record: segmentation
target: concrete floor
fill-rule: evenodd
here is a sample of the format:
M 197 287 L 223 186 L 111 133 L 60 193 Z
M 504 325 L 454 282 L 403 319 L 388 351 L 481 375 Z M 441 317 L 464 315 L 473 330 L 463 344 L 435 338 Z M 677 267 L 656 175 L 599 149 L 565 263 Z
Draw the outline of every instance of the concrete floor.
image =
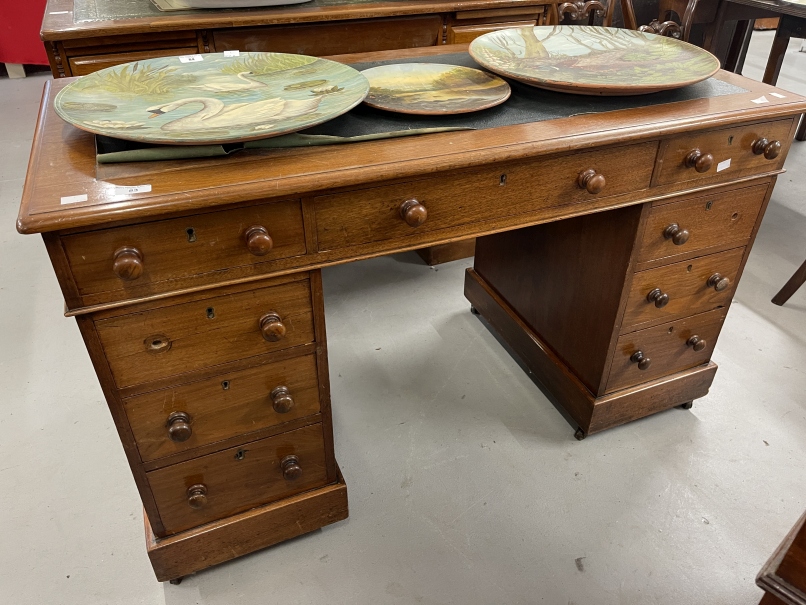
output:
M 781 309 L 768 301 L 806 256 L 806 143 L 795 144 L 770 205 L 713 359 L 721 365 L 711 392 L 689 412 L 676 409 L 576 442 L 572 429 L 479 320 L 470 314 L 461 290 L 466 260 L 428 269 L 411 253 L 325 270 L 325 279 L 337 457 L 349 486 L 351 517 L 345 522 L 190 577 L 179 586 L 157 584 L 145 554 L 139 498 L 75 323 L 62 317 L 62 299 L 40 238 L 15 234 L 14 225 L 44 75 L 0 83 L 0 309 L 0 366 L 7 387 L 0 411 L 0 604 L 45 604 L 371 604 L 756 604 L 762 593 L 753 585 L 757 571 L 806 507 L 806 399 L 806 287 Z M 779 84 L 806 94 L 806 56 L 794 42 Z M 745 74 L 759 79 L 773 34 L 755 34 Z

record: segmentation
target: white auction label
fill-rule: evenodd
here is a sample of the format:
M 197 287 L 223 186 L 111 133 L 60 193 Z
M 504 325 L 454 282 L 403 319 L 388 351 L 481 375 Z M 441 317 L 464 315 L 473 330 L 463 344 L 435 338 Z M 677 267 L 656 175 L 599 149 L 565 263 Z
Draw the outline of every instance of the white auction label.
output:
M 180 56 L 179 59 L 181 63 L 187 63 L 200 62 L 204 60 L 202 55 L 198 54 L 194 55 Z
M 771 94 L 771 96 L 778 98 L 782 98 L 780 99 L 786 98 L 785 95 L 780 94 L 775 92 L 769 94 Z
M 55 11 L 48 13 L 51 15 L 58 15 L 65 14 L 69 13 L 69 11 Z
M 758 104 L 768 103 L 770 101 L 764 96 L 761 97 L 757 99 L 753 99 L 752 102 Z
M 239 56 L 239 50 L 227 50 L 223 53 L 225 57 L 235 57 Z
M 717 168 L 717 172 L 720 172 L 729 168 L 731 164 L 731 160 L 730 158 L 728 159 L 718 163 Z
M 87 194 L 78 194 L 80 195 L 67 196 L 61 197 L 61 205 L 75 203 L 84 202 L 88 200 Z
M 151 192 L 152 188 L 150 184 L 145 185 L 131 186 L 115 186 L 114 191 L 114 195 L 118 196 L 121 195 L 132 195 L 134 194 Z

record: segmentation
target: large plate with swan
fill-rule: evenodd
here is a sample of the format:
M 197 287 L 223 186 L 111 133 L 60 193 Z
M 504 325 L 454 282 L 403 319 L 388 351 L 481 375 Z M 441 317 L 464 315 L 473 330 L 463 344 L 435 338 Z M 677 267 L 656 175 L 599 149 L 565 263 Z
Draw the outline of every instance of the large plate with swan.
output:
M 203 59 L 184 62 L 178 57 L 157 58 L 111 67 L 80 78 L 63 89 L 55 99 L 55 110 L 61 118 L 79 128 L 97 134 L 140 142 L 171 144 L 209 144 L 248 141 L 291 133 L 325 122 L 342 114 L 361 103 L 369 89 L 369 83 L 361 73 L 346 65 L 310 56 L 279 53 L 241 53 L 235 56 L 213 53 L 197 56 Z

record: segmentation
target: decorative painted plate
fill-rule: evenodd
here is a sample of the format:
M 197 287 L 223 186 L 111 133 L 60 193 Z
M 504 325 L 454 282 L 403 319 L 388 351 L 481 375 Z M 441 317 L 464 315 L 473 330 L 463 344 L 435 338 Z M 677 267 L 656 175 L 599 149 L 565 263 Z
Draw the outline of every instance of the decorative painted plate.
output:
M 89 132 L 132 141 L 174 144 L 207 144 L 254 140 L 295 132 L 327 121 L 348 111 L 363 100 L 369 89 L 369 83 L 361 73 L 343 64 L 308 56 L 278 53 L 244 53 L 231 57 L 219 53 L 199 55 L 195 61 L 183 62 L 180 57 L 163 57 L 108 68 L 83 77 L 64 88 L 55 98 L 55 111 L 66 121 Z
M 453 65 L 422 63 L 409 63 L 387 65 L 371 68 L 360 72 L 369 80 L 370 90 L 364 101 L 367 105 L 389 111 L 411 114 L 440 115 L 472 112 L 489 108 L 502 103 L 508 99 L 511 93 L 509 85 L 500 78 L 476 69 Z
M 567 93 L 593 95 L 626 95 L 643 94 L 682 87 L 707 79 L 720 69 L 719 60 L 705 50 L 676 39 L 632 30 L 589 26 L 539 26 L 524 28 L 515 28 L 488 33 L 474 40 L 469 49 L 471 56 L 482 66 L 494 72 L 537 87 Z

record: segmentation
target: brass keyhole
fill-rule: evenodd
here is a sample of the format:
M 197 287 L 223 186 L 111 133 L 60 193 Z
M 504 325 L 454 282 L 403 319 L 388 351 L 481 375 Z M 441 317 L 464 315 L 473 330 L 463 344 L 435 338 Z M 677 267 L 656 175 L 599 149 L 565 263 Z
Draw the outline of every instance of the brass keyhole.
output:
M 734 220 L 738 219 L 739 218 L 739 214 L 740 213 L 736 212 L 732 214 L 731 219 Z
M 188 242 L 192 243 L 196 241 L 196 236 L 195 229 L 191 227 L 186 229 L 187 238 Z
M 223 390 L 229 390 L 230 386 L 230 382 L 228 380 L 224 380 L 221 384 Z
M 713 201 L 709 201 L 708 203 L 707 201 L 705 208 L 707 211 L 711 209 L 713 204 Z
M 241 449 L 236 452 L 235 457 L 236 460 L 242 460 L 245 458 L 246 450 Z
M 214 319 L 215 317 L 215 312 L 213 307 L 209 307 L 211 308 L 207 308 L 206 313 L 207 318 L 210 319 Z
M 502 174 L 500 177 L 499 185 L 502 186 L 506 186 L 507 180 L 507 176 L 506 174 Z
M 691 272 L 693 267 L 693 265 L 688 265 L 687 268 L 687 272 Z
M 732 145 L 732 143 L 734 138 L 735 137 L 731 135 L 728 139 L 728 144 L 731 145 Z

